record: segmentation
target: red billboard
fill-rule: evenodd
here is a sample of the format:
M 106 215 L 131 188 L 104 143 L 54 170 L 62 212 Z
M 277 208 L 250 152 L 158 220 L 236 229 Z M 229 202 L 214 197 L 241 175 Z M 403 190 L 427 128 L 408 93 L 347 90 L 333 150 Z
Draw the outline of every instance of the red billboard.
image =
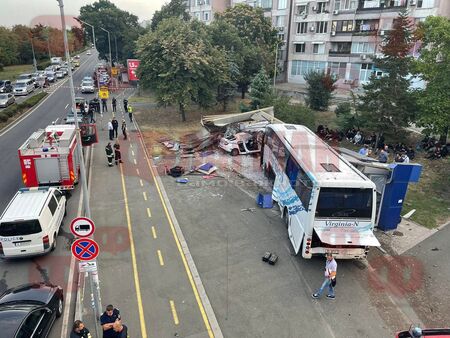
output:
M 134 59 L 128 59 L 127 61 L 128 71 L 128 75 L 129 81 L 137 81 L 139 80 L 136 73 L 140 63 L 140 60 Z

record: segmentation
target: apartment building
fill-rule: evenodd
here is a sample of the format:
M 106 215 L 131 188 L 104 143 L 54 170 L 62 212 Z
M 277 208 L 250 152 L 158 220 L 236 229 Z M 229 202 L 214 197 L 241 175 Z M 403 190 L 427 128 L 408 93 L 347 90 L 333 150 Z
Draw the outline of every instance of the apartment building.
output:
M 230 6 L 230 0 L 185 0 L 186 9 L 192 17 L 207 24 L 209 24 L 214 18 L 214 13 L 220 13 Z
M 372 60 L 374 56 L 380 53 L 380 43 L 387 32 L 392 29 L 393 21 L 400 11 L 407 10 L 409 14 L 417 22 L 423 20 L 430 15 L 450 16 L 450 1 L 445 0 L 325 0 L 317 1 L 293 0 L 293 19 L 290 28 L 292 32 L 288 50 L 287 73 L 287 82 L 305 84 L 304 75 L 311 70 L 329 71 L 338 77 L 337 87 L 350 89 L 366 83 L 373 72 L 381 74 L 383 70 L 375 69 Z

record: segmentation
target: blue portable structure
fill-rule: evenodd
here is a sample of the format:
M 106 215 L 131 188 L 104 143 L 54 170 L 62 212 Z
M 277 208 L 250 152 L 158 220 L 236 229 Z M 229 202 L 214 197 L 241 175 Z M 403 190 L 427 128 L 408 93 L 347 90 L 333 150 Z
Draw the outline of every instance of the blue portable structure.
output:
M 401 213 L 403 206 L 409 183 L 417 183 L 420 178 L 422 167 L 420 164 L 412 163 L 381 163 L 374 159 L 344 148 L 339 148 L 338 151 L 351 163 L 359 170 L 375 183 L 377 192 L 377 213 L 376 224 L 379 229 L 385 231 L 396 229 L 401 220 Z

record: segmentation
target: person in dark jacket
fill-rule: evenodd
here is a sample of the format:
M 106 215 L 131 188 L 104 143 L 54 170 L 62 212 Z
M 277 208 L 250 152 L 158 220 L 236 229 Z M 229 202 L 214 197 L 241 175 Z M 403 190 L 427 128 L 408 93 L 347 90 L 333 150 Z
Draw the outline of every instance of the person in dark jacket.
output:
M 119 321 L 121 320 L 120 311 L 110 304 L 106 307 L 106 311 L 101 315 L 100 319 L 100 323 L 102 327 L 103 331 L 103 338 L 115 338 L 117 337 L 117 333 L 114 329 L 114 324 Z
M 84 325 L 84 323 L 80 320 L 76 320 L 73 325 L 73 328 L 70 334 L 70 338 L 92 338 L 92 337 L 89 331 Z
M 105 148 L 105 151 L 107 156 L 108 164 L 110 167 L 113 166 L 113 151 L 110 141 Z
M 123 104 L 125 113 L 126 112 L 128 112 L 128 101 L 127 99 L 123 99 Z
M 116 112 L 116 99 L 114 96 L 112 99 L 112 111 L 115 112 Z
M 114 147 L 115 159 L 115 164 L 118 165 L 118 163 L 123 163 L 122 159 L 121 161 L 121 156 L 120 145 L 117 139 L 116 142 L 113 147 Z
M 113 131 L 113 137 L 116 138 L 118 137 L 118 130 L 119 124 L 116 118 L 114 117 L 113 116 L 111 123 L 112 121 Z
M 115 321 L 113 325 L 113 329 L 115 334 L 114 338 L 127 338 L 129 337 L 128 333 L 128 329 L 127 326 L 122 324 L 121 321 Z
M 123 134 L 124 140 L 127 140 L 127 126 L 124 118 L 122 121 L 121 129 Z

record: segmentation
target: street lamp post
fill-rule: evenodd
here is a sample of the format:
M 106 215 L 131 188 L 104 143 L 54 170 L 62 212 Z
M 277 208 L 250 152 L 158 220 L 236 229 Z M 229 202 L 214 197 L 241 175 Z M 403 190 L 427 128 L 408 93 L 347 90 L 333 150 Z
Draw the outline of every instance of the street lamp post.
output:
M 95 30 L 94 26 L 84 21 L 79 19 L 80 18 L 74 18 L 78 21 L 92 28 L 93 40 L 94 48 L 96 51 L 96 45 L 95 34 Z
M 119 59 L 118 61 L 118 56 L 117 41 L 117 37 L 115 36 L 114 35 L 115 43 L 116 59 L 116 63 L 118 63 Z M 117 67 L 117 64 L 116 65 Z
M 81 146 L 81 138 L 78 120 L 78 115 L 76 110 L 75 95 L 72 70 L 68 66 L 69 84 L 70 86 L 71 102 L 72 109 L 74 113 L 75 126 L 76 130 L 76 136 L 78 145 L 77 149 L 80 167 L 81 181 L 83 196 L 84 211 L 87 218 L 91 218 L 91 214 L 89 202 L 89 197 L 87 185 L 87 178 L 84 158 Z M 97 317 L 100 313 L 101 307 L 99 284 L 98 277 L 95 281 L 93 274 L 89 272 L 90 278 L 91 291 L 94 315 L 97 322 Z M 57 0 L 60 10 L 61 21 L 64 40 L 65 57 L 68 62 L 70 62 L 70 56 L 66 29 L 63 0 Z M 95 324 L 96 336 L 99 337 L 97 325 Z M 94 292 L 94 284 L 96 287 L 96 292 Z
M 33 42 L 33 37 L 31 33 L 30 38 L 31 43 L 33 58 L 33 63 L 35 74 L 38 70 L 37 69 L 37 64 L 36 60 L 34 47 Z
M 107 30 L 101 27 L 99 28 L 102 29 L 104 31 L 108 33 L 109 50 L 109 57 L 110 65 L 110 69 L 112 69 L 112 60 L 111 49 L 111 45 L 110 32 Z

